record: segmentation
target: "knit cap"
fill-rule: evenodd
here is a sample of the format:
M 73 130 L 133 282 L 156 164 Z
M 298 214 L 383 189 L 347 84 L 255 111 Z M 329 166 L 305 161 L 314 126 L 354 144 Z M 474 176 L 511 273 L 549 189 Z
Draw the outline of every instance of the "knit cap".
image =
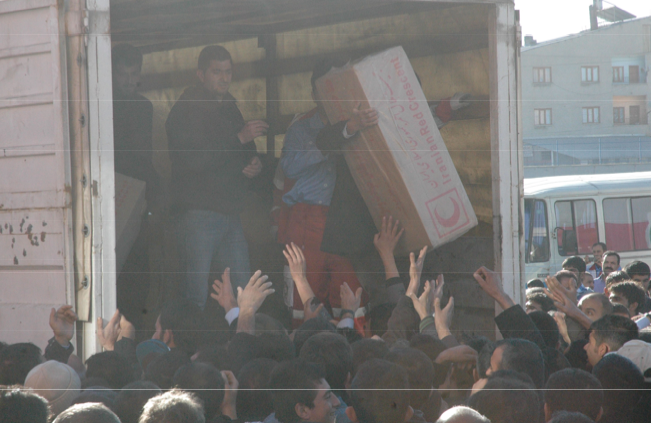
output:
M 25 381 L 25 387 L 31 388 L 35 393 L 44 397 L 49 403 L 53 414 L 57 415 L 69 407 L 80 392 L 80 379 L 74 369 L 67 365 L 53 360 L 51 360 L 34 367 L 28 374 Z

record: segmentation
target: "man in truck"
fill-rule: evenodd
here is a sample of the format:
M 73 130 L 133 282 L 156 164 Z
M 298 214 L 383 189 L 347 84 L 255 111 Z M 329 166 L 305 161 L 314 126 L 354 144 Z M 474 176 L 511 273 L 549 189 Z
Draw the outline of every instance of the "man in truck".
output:
M 232 61 L 230 53 L 222 46 L 206 46 L 199 55 L 197 73 L 198 83 L 186 89 L 173 107 L 166 122 L 172 175 L 170 190 L 171 200 L 170 211 L 174 217 L 181 259 L 185 268 L 185 296 L 203 309 L 207 301 L 209 273 L 213 256 L 217 258 L 221 268 L 230 267 L 231 280 L 237 286 L 243 287 L 251 276 L 248 249 L 239 215 L 242 210 L 251 179 L 261 173 L 262 167 L 253 139 L 266 133 L 268 125 L 260 120 L 245 122 L 233 96 L 229 92 L 232 76 Z

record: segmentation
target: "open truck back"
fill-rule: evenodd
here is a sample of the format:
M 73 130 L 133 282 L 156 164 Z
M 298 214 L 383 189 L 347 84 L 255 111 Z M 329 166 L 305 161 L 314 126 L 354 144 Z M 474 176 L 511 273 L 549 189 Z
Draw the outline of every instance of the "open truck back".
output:
M 170 109 L 184 88 L 194 83 L 197 55 L 204 45 L 223 44 L 234 57 L 234 81 L 231 89 L 246 119 L 264 119 L 271 125 L 266 139 L 256 140 L 259 152 L 266 154 L 265 167 L 275 166 L 286 129 L 293 116 L 311 109 L 309 77 L 313 64 L 323 56 L 359 57 L 401 44 L 420 78 L 427 100 L 438 100 L 459 92 L 470 92 L 476 101 L 440 130 L 480 224 L 473 231 L 427 255 L 425 274 L 444 273 L 458 309 L 454 325 L 468 332 L 493 334 L 494 305 L 473 282 L 472 272 L 482 264 L 502 271 L 505 291 L 518 301 L 523 295 L 522 167 L 518 77 L 520 36 L 517 15 L 511 0 L 442 1 L 338 0 L 323 2 L 299 0 L 231 0 L 223 1 L 155 0 L 5 0 L 0 2 L 0 130 L 0 226 L 0 340 L 7 342 L 30 341 L 42 347 L 51 335 L 46 321 L 51 307 L 73 303 L 82 321 L 78 326 L 78 348 L 85 357 L 98 350 L 93 323 L 96 318 L 110 316 L 115 309 L 115 211 L 113 159 L 111 44 L 129 42 L 145 53 L 140 92 L 154 103 L 154 164 L 164 179 L 170 175 L 164 122 Z M 268 234 L 268 205 L 263 198 L 246 210 L 243 219 L 250 244 L 252 266 L 264 267 L 269 259 L 262 257 L 276 242 Z M 162 260 L 153 276 L 164 282 L 176 276 L 174 267 Z

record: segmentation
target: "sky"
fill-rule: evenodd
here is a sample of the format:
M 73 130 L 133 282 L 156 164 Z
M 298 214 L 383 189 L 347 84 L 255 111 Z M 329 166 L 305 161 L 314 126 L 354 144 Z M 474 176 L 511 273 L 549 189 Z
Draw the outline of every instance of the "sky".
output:
M 593 0 L 515 0 L 515 8 L 520 11 L 520 20 L 523 35 L 532 35 L 536 41 L 540 42 L 579 32 L 589 28 L 589 6 L 593 4 Z M 651 0 L 611 0 L 610 4 L 603 0 L 603 9 L 609 8 L 612 4 L 638 17 L 651 16 Z

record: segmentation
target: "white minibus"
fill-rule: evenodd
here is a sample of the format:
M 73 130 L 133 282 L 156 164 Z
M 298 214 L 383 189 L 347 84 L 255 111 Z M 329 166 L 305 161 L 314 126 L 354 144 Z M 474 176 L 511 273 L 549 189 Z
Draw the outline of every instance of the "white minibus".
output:
M 651 265 L 651 172 L 590 175 L 574 175 L 524 179 L 524 216 L 526 277 L 524 283 L 535 278 L 541 279 L 560 270 L 562 262 L 569 256 L 578 255 L 583 257 L 592 253 L 592 245 L 599 241 L 606 243 L 609 250 L 614 250 L 620 254 L 622 267 L 634 260 L 641 260 Z

